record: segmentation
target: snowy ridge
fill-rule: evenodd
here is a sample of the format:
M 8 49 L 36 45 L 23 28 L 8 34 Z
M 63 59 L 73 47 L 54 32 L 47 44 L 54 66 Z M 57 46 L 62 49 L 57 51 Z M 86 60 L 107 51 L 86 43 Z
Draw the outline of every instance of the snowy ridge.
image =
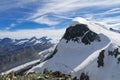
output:
M 14 71 L 15 72 L 28 66 L 38 62 L 41 60 L 39 59 L 37 60 L 35 60 L 21 65 L 17 67 L 11 69 L 7 71 L 0 73 L 1 74 L 7 74 L 11 72 L 12 71 Z
M 17 41 L 15 45 L 20 45 L 25 44 L 23 43 L 30 41 L 28 40 L 22 40 L 18 42 Z
M 85 68 L 87 67 L 85 66 L 87 66 L 93 62 L 98 56 L 101 51 L 106 49 L 107 48 L 111 45 L 111 42 L 109 42 L 106 46 L 101 49 L 98 50 L 93 53 L 89 56 L 87 56 L 89 57 L 85 59 L 79 66 L 75 68 L 73 73 L 71 74 L 75 74 L 74 75 L 75 77 L 78 73 L 77 72 Z M 74 73 L 74 72 L 75 72 L 76 73 Z M 79 76 L 79 75 L 78 74 L 78 76 Z
M 120 36 L 120 34 L 117 33 L 109 30 L 103 27 L 103 25 L 100 25 L 96 24 L 96 22 L 89 21 L 85 19 L 77 17 L 78 18 L 73 19 L 69 26 L 71 26 L 66 29 L 66 32 L 63 37 L 59 43 L 56 48 L 57 51 L 55 55 L 50 59 L 32 68 L 29 72 L 41 72 L 46 68 L 53 71 L 60 71 L 65 73 L 70 74 L 73 76 L 77 76 L 79 79 L 82 74 L 83 73 L 89 76 L 90 80 L 119 80 L 120 78 L 120 76 L 117 74 L 120 74 L 120 72 L 117 70 L 120 70 L 120 63 L 119 65 L 120 57 L 120 52 L 119 48 L 120 44 L 120 38 L 117 36 Z M 102 57 L 101 59 L 101 55 L 102 53 Z M 81 29 L 83 30 L 78 30 Z
M 77 17 L 73 19 L 69 26 L 75 26 L 77 24 L 88 24 L 88 21 L 86 19 L 79 17 Z
M 70 26 L 73 26 L 77 24 L 82 24 L 80 23 L 85 24 L 87 24 L 89 29 L 98 34 L 104 34 L 105 35 L 112 40 L 112 42 L 116 43 L 120 45 L 120 41 L 119 43 L 120 39 L 118 36 L 120 36 L 120 34 L 113 31 L 107 29 L 99 25 L 98 24 L 100 24 L 99 22 L 97 25 L 95 24 L 98 22 L 95 22 L 89 21 L 83 18 L 77 17 L 78 18 L 74 18 L 72 22 L 71 21 Z
M 107 48 L 103 50 L 105 50 L 104 57 L 104 66 L 103 67 L 99 67 L 98 69 L 97 64 L 98 66 L 97 62 L 98 58 L 96 55 L 96 58 L 90 63 L 86 65 L 82 68 L 79 66 L 75 69 L 74 77 L 75 76 L 79 77 L 82 72 L 83 74 L 83 72 L 88 75 L 90 76 L 90 80 L 119 80 L 120 76 L 119 77 L 120 71 L 119 73 L 120 65 L 118 62 L 117 58 L 113 57 L 115 56 L 110 56 L 108 52 L 112 50 L 114 50 L 115 46 L 114 48 L 112 44 L 110 44 L 110 45 L 106 47 Z M 91 55 L 89 59 L 95 56 Z M 82 64 L 81 65 L 82 67 Z

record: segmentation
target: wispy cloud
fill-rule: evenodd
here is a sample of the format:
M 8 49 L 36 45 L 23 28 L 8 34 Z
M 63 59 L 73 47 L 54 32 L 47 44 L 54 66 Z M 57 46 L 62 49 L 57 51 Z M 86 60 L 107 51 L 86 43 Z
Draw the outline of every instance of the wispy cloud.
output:
M 106 23 L 111 24 L 120 23 L 120 16 L 116 16 L 118 17 L 110 17 L 104 18 L 100 21 L 102 21 Z
M 87 7 L 102 7 L 106 8 L 104 7 L 109 7 L 113 6 L 118 5 L 120 4 L 120 1 L 118 0 L 113 2 L 112 0 L 90 0 L 92 1 L 88 0 L 63 0 L 65 1 L 57 0 L 50 0 L 41 7 L 39 7 L 35 13 L 32 13 L 34 14 L 27 19 L 31 20 L 32 19 L 34 21 L 38 20 L 39 18 L 45 15 L 49 15 L 49 14 L 57 16 L 57 18 L 70 19 L 66 17 L 70 16 L 69 17 L 73 16 L 72 17 L 76 15 L 71 13 L 74 13 L 75 10 L 75 13 L 77 9 L 79 13 L 80 8 L 81 9 Z M 102 14 L 100 15 L 105 14 L 109 14 L 115 12 L 116 12 L 116 10 L 119 12 L 119 9 L 114 9 L 113 10 L 103 13 L 101 13 L 98 15 Z M 48 20 L 51 20 L 51 25 L 53 21 L 48 17 L 44 17 Z M 39 22 L 43 23 L 40 21 L 39 21 Z M 67 15 L 68 14 L 70 15 Z
M 113 28 L 120 30 L 120 23 L 115 23 L 117 24 L 108 25 L 108 27 Z
M 114 6 L 118 6 L 120 3 L 120 1 L 118 0 L 115 1 L 111 0 L 19 0 L 21 1 L 17 0 L 12 0 L 10 1 L 6 0 L 5 0 L 0 3 L 1 7 L 0 5 L 0 11 L 4 11 L 8 9 L 16 8 L 20 8 L 20 7 L 24 9 L 24 8 L 31 9 L 35 11 L 33 12 L 22 12 L 23 14 L 27 14 L 26 17 L 24 15 L 24 19 L 25 18 L 28 18 L 23 20 L 28 20 L 36 22 L 42 24 L 46 24 L 50 26 L 59 24 L 60 23 L 62 19 L 70 19 L 74 17 L 79 16 L 81 13 L 82 15 L 83 16 L 87 15 L 87 18 L 91 18 L 93 17 L 87 14 L 89 13 L 82 14 L 82 12 L 85 12 L 85 8 L 91 7 L 90 11 L 91 10 L 95 8 L 97 9 L 98 8 L 105 8 L 103 9 L 111 7 L 112 8 Z M 96 13 L 96 17 L 98 15 L 105 15 L 109 14 L 118 13 L 120 12 L 120 8 L 115 8 L 111 9 L 105 12 L 100 13 Z M 51 15 L 56 17 L 56 20 L 54 20 L 47 15 Z M 38 6 L 34 8 L 30 6 L 29 6 L 30 4 L 32 5 L 33 4 Z M 22 19 L 17 19 L 18 21 Z M 92 15 L 95 15 L 93 12 Z M 14 2 L 14 6 L 13 4 Z M 89 14 L 91 14 L 90 12 Z M 78 13 L 80 14 L 77 14 Z
M 107 27 L 118 28 L 120 29 L 119 26 L 120 28 L 120 16 L 116 16 L 118 17 L 113 17 L 105 18 L 101 20 L 102 22 L 107 23 Z
M 23 7 L 27 4 L 37 2 L 39 0 L 2 0 L 0 4 L 0 11 L 5 11 L 9 9 L 20 7 Z
M 83 0 L 85 1 L 81 0 L 65 0 L 63 1 L 59 0 L 55 1 L 57 0 L 52 0 L 47 3 L 42 7 L 38 8 L 37 13 L 33 14 L 34 15 L 29 18 L 36 18 L 49 13 L 60 14 L 64 13 L 68 13 L 69 11 L 73 11 L 78 9 L 86 7 L 97 6 L 101 7 L 104 6 L 105 7 L 114 5 L 118 5 L 120 2 L 120 1 L 116 1 L 112 2 L 112 0 L 90 0 L 92 1 L 88 0 Z
M 119 16 L 120 12 L 120 8 L 116 7 L 118 8 L 115 8 L 109 9 L 103 12 L 93 13 L 88 14 L 90 13 L 86 14 L 85 13 L 85 17 L 91 20 L 102 22 L 102 23 L 107 24 L 107 27 L 111 27 L 116 28 L 114 27 L 119 27 L 120 26 L 119 22 L 120 24 L 120 14 Z M 111 15 L 112 15 L 112 16 L 111 17 Z
M 105 14 L 109 14 L 120 13 L 120 8 L 114 8 L 109 10 L 105 12 L 103 13 Z
M 48 18 L 46 17 L 48 16 L 44 16 L 34 19 L 35 22 L 42 24 L 46 24 L 50 26 L 51 26 L 55 25 L 59 23 L 59 21 L 53 21 Z
M 68 17 L 59 15 L 55 15 L 53 16 L 61 19 L 65 19 L 72 20 L 73 18 L 72 17 Z
M 10 25 L 10 26 L 5 28 L 5 30 L 9 30 L 17 25 L 13 23 L 11 24 Z
M 86 16 L 99 16 L 98 18 L 100 18 L 100 16 L 113 15 L 114 14 L 120 14 L 120 8 L 116 7 L 118 8 L 113 8 L 109 10 L 103 12 L 93 13 L 92 14 L 90 13 L 91 14 L 86 14 Z

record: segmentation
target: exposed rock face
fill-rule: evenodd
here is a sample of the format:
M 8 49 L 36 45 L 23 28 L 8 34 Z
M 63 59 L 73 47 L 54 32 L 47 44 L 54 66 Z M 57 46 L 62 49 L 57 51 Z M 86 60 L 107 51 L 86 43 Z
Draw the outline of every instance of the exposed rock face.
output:
M 89 44 L 94 41 L 97 40 L 95 41 L 100 41 L 100 37 L 95 33 L 88 29 L 90 28 L 86 27 L 88 26 L 84 24 L 78 24 L 74 26 L 70 26 L 70 27 L 66 29 L 66 32 L 64 36 L 63 37 L 66 41 L 67 44 L 70 40 L 76 42 L 80 43 L 81 42 L 87 45 L 88 44 Z
M 98 63 L 98 67 L 103 67 L 104 65 L 104 54 L 105 50 L 102 50 L 99 54 L 97 62 Z

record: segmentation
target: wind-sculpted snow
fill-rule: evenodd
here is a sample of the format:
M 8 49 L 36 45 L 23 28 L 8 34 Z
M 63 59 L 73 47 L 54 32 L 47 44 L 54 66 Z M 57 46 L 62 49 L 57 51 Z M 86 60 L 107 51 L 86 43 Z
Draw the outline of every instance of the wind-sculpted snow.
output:
M 110 50 L 111 52 L 112 50 L 113 54 L 117 54 L 114 52 L 115 51 L 118 49 L 118 52 L 119 54 L 120 53 L 120 48 L 119 50 L 118 47 L 114 47 L 114 45 L 109 43 L 109 44 L 102 49 L 95 52 L 91 55 L 84 61 L 83 62 L 83 63 L 79 65 L 79 66 L 74 69 L 73 75 L 79 77 L 83 72 L 89 75 L 90 79 L 91 80 L 119 80 L 120 78 L 119 74 L 120 74 L 119 70 L 120 70 L 119 58 L 120 54 L 116 57 L 116 59 L 114 55 L 113 56 L 109 55 Z M 104 51 L 104 56 L 103 60 L 104 66 L 98 67 L 98 63 L 97 62 L 100 52 L 104 50 L 105 52 Z
M 57 47 L 57 52 L 52 59 L 49 60 L 40 65 L 39 65 L 32 69 L 38 72 L 40 71 L 36 70 L 37 68 L 42 67 L 39 69 L 43 70 L 45 68 L 49 68 L 51 70 L 59 70 L 64 72 L 68 72 L 68 73 L 70 72 L 79 65 L 90 55 L 97 50 L 102 48 L 107 45 L 110 41 L 107 37 L 102 34 L 97 34 L 91 31 L 87 26 L 88 25 L 82 24 L 78 24 L 77 26 L 71 27 L 70 27 L 67 29 L 65 34 L 60 42 Z M 86 45 L 83 40 L 85 36 L 86 37 L 88 38 L 85 40 L 91 41 L 89 45 Z M 75 37 L 83 39 L 81 40 L 82 42 L 79 41 L 79 44 L 77 41 L 73 41 Z M 67 43 L 66 44 L 66 39 L 70 41 Z M 88 35 L 86 34 L 89 33 Z
M 120 71 L 119 73 L 120 67 L 120 52 L 119 48 L 120 44 L 120 37 L 119 39 L 120 34 L 110 31 L 107 29 L 106 29 L 100 25 L 98 25 L 95 23 L 91 21 L 86 20 L 82 18 L 75 18 L 75 20 L 74 18 L 69 26 L 71 26 L 67 28 L 65 33 L 63 37 L 57 46 L 57 51 L 55 55 L 50 59 L 32 68 L 29 72 L 33 71 L 37 72 L 41 72 L 46 68 L 53 71 L 59 71 L 70 74 L 73 76 L 77 76 L 77 78 L 82 78 L 80 79 L 88 78 L 88 75 L 90 80 L 119 80 L 120 78 Z

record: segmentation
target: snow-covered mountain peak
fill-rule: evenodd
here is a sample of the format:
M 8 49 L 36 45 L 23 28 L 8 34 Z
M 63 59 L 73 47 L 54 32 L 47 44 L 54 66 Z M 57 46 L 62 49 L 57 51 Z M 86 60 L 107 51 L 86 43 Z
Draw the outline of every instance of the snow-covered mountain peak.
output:
M 120 72 L 118 71 L 120 68 L 120 47 L 120 38 L 117 36 L 120 36 L 120 34 L 117 33 L 109 30 L 104 27 L 104 25 L 78 17 L 76 18 L 74 18 L 70 24 L 61 40 L 57 46 L 54 52 L 55 55 L 50 59 L 34 67 L 30 70 L 29 71 L 41 72 L 46 68 L 53 71 L 59 71 L 70 74 L 73 76 L 77 76 L 81 80 L 89 80 L 89 79 L 86 79 L 86 75 L 88 77 L 89 76 L 90 80 L 120 80 L 120 76 L 117 74 L 120 74 Z
M 87 24 L 89 22 L 87 20 L 81 17 L 77 17 L 71 20 L 73 21 L 70 23 L 70 26 L 75 26 L 77 24 Z
M 89 29 L 91 31 L 97 33 L 95 34 L 100 34 L 102 32 L 100 30 L 102 26 L 103 29 L 103 25 L 101 24 L 98 25 L 96 22 L 88 20 L 84 18 L 79 17 L 75 17 L 77 18 L 72 19 L 72 21 L 69 26 L 72 27 L 72 26 L 81 25 L 87 25 L 85 27 Z
M 106 29 L 107 25 L 108 24 L 105 24 L 95 21 L 88 20 L 80 17 L 76 17 L 78 18 L 74 18 L 70 24 L 69 26 L 72 27 L 72 26 L 75 27 L 75 26 L 78 27 L 75 25 L 86 25 L 87 28 L 91 31 L 97 34 L 102 34 L 109 38 L 113 43 L 117 43 L 120 47 L 120 42 L 119 44 L 120 38 L 117 36 L 120 36 L 120 34 L 119 33 L 115 33 L 117 32 L 113 30 L 109 30 L 107 27 Z M 77 29 L 76 28 L 76 30 L 77 30 Z
M 41 70 L 45 68 L 49 68 L 49 69 L 54 71 L 55 70 L 59 70 L 63 72 L 71 72 L 71 70 L 75 68 L 83 62 L 86 58 L 97 50 L 102 48 L 110 43 L 110 42 L 109 38 L 102 34 L 96 34 L 96 33 L 91 30 L 93 29 L 89 29 L 89 27 L 93 27 L 88 24 L 89 21 L 86 20 L 82 18 L 76 18 L 72 20 L 73 24 L 75 22 L 77 22 L 74 26 L 72 25 L 71 27 L 71 25 L 67 28 L 65 33 L 57 47 L 55 51 L 56 53 L 53 58 L 49 60 L 43 65 L 41 64 L 40 66 Z M 36 71 L 36 68 L 39 66 L 36 66 L 36 67 L 32 69 Z M 76 60 L 73 60 L 74 59 Z
M 101 41 L 100 37 L 97 33 L 97 31 L 96 33 L 97 27 L 94 31 L 94 27 L 89 24 L 93 22 L 89 22 L 88 20 L 81 18 L 77 17 L 79 18 L 74 18 L 71 23 L 69 27 L 67 28 L 65 33 L 62 39 L 65 39 L 67 44 L 69 41 L 72 41 L 80 43 L 84 43 L 85 45 L 90 44 L 90 43 L 95 41 L 100 42 Z
M 31 40 L 28 40 L 32 42 L 37 40 L 37 38 L 35 36 L 29 39 Z

